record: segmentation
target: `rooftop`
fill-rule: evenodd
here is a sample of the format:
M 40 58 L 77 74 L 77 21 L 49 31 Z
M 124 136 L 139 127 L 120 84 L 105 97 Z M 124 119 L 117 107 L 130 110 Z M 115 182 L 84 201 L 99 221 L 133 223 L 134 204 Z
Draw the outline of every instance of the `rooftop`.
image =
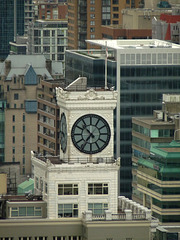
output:
M 166 41 L 155 39 L 137 39 L 133 40 L 127 39 L 125 40 L 87 40 L 88 43 L 101 46 L 101 47 L 105 47 L 113 49 L 127 49 L 131 48 L 140 49 L 159 48 L 172 48 L 179 49 L 180 47 L 180 45 L 176 44 L 170 43 Z
M 95 164 L 104 163 L 109 164 L 114 163 L 117 161 L 113 158 L 99 158 L 101 157 L 93 158 L 91 159 L 87 157 L 88 158 L 78 158 L 80 159 L 74 158 L 60 159 L 60 156 L 53 156 L 49 155 L 43 156 L 41 154 L 34 152 L 33 151 L 34 157 L 35 157 L 41 161 L 48 163 L 48 162 L 55 165 L 70 164 L 74 164 L 78 163 L 85 164 L 91 163 Z

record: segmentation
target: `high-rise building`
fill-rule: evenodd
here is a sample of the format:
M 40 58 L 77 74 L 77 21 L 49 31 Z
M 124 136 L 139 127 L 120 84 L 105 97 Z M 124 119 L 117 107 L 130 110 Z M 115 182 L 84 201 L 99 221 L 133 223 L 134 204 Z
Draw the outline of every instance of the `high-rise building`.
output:
M 28 35 L 28 46 L 27 50 L 28 54 L 43 54 L 46 58 L 47 59 L 54 61 L 59 61 L 62 63 L 63 69 L 63 73 L 65 70 L 65 64 L 64 66 L 65 58 L 65 51 L 67 47 L 67 20 L 48 20 L 46 21 L 42 20 L 38 20 L 29 24 Z
M 15 40 L 16 35 L 23 35 L 24 33 L 24 0 L 10 0 L 6 1 L 0 1 L 0 50 L 0 60 L 4 60 L 8 55 L 10 50 L 10 47 L 9 42 Z
M 149 40 L 99 40 L 89 41 L 94 44 L 102 47 L 102 50 L 81 50 L 77 51 L 69 50 L 66 51 L 66 81 L 71 82 L 80 75 L 88 78 L 88 86 L 105 86 L 106 80 L 105 73 L 107 69 L 107 86 L 110 87 L 114 86 L 118 91 L 118 104 L 115 119 L 116 117 L 116 137 L 115 146 L 116 156 L 121 156 L 120 185 L 121 194 L 130 197 L 131 193 L 131 140 L 132 136 L 131 132 L 133 116 L 147 116 L 152 115 L 153 110 L 160 109 L 161 105 L 162 93 L 178 93 L 180 88 L 180 83 L 178 78 L 180 71 L 180 46 L 175 44 L 171 44 L 167 42 L 158 40 Z M 107 68 L 105 67 L 107 53 L 106 46 L 108 50 Z
M 172 140 L 176 139 L 180 139 L 179 130 L 179 111 L 180 113 L 179 95 L 169 94 L 163 94 L 163 99 L 162 110 L 158 110 L 154 111 L 154 117 L 133 117 L 132 120 L 132 173 L 133 177 L 132 186 L 132 199 L 146 206 L 151 207 L 151 195 L 150 195 L 138 190 L 137 183 L 137 175 L 138 159 L 141 158 L 147 159 L 150 155 L 152 147 L 159 146 L 172 142 Z
M 30 174 L 31 170 L 30 151 L 33 149 L 37 151 L 37 97 L 40 93 L 41 87 L 40 81 L 44 79 L 49 80 L 53 80 L 53 77 L 58 77 L 57 73 L 60 69 L 60 65 L 55 65 L 55 66 L 42 55 L 9 55 L 3 63 L 0 63 L 0 70 L 1 102 L 0 109 L 1 113 L 0 130 L 1 135 L 0 142 L 0 162 L 20 162 L 21 166 L 21 174 Z M 63 75 L 60 72 L 59 77 Z
M 151 153 L 148 159 L 139 158 L 138 162 L 137 181 L 137 189 L 143 193 L 146 196 L 150 197 L 151 201 L 150 207 L 153 215 L 159 219 L 160 223 L 165 225 L 168 224 L 175 225 L 179 224 L 180 220 L 180 216 L 179 214 L 180 210 L 180 206 L 179 202 L 180 198 L 180 187 L 179 189 L 180 181 L 180 163 L 179 159 L 180 153 L 180 145 L 179 141 L 173 141 L 169 144 L 162 144 L 158 146 L 151 148 Z
M 121 10 L 125 8 L 133 8 L 138 7 L 139 1 L 135 0 L 126 1 L 114 0 L 97 0 L 99 1 L 91 0 L 86 1 L 82 0 L 76 0 L 74 1 L 68 0 L 68 49 L 86 49 L 87 45 L 85 41 L 87 39 L 102 39 L 101 28 L 102 25 L 108 25 L 113 24 L 118 25 L 122 24 L 122 17 Z M 87 47 L 91 47 L 90 43 Z

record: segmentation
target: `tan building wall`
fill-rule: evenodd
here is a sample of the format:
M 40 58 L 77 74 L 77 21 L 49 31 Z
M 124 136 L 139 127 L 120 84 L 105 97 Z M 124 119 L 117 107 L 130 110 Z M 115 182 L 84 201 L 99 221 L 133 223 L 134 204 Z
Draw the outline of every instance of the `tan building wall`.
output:
M 84 239 L 93 240 L 97 239 L 100 240 L 108 239 L 119 240 L 131 239 L 136 240 L 146 240 L 150 239 L 149 225 L 148 220 L 146 223 L 138 222 L 132 222 L 124 221 L 120 224 L 112 221 L 111 222 L 107 222 L 87 223 L 86 228 L 86 238 Z
M 13 240 L 19 240 L 19 237 L 31 237 L 32 240 L 34 240 L 34 237 L 47 237 L 47 240 L 51 240 L 55 237 L 64 237 L 64 239 L 72 239 L 76 237 L 77 240 L 87 239 L 88 240 L 102 240 L 106 239 L 121 240 L 129 239 L 138 240 L 150 240 L 151 230 L 149 221 L 104 221 L 95 221 L 87 223 L 83 223 L 81 219 L 69 219 L 49 220 L 38 219 L 26 220 L 0 220 L 0 227 L 1 237 L 13 237 Z
M 128 29 L 152 29 L 152 20 L 154 17 L 158 20 L 159 19 L 161 14 L 164 13 L 170 13 L 173 11 L 169 10 L 165 10 L 167 9 L 161 10 L 143 9 L 124 9 L 123 12 L 123 28 Z
M 157 4 L 161 1 L 157 0 L 144 0 L 144 8 L 155 9 L 157 8 Z
M 31 114 L 25 113 L 25 109 L 6 109 L 5 114 L 5 123 L 6 121 L 5 130 L 5 146 L 9 146 L 5 148 L 5 162 L 20 162 L 21 168 L 21 173 L 24 174 L 30 174 L 31 172 L 31 167 L 30 154 L 31 150 L 37 151 L 37 115 L 35 114 Z M 23 121 L 23 114 L 25 117 L 25 121 Z
M 2 195 L 7 194 L 7 174 L 3 173 L 0 173 L 0 194 L 4 194 Z

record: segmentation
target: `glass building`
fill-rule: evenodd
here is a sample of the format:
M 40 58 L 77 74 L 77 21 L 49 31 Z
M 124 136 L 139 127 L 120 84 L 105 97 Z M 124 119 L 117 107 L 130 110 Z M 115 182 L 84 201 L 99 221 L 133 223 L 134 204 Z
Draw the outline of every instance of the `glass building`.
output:
M 120 194 L 131 198 L 131 183 L 132 177 L 131 170 L 132 160 L 131 162 L 132 121 L 132 116 L 151 116 L 154 110 L 161 109 L 162 97 L 162 93 L 178 93 L 180 89 L 180 82 L 179 78 L 180 72 L 180 46 L 162 41 L 158 40 L 89 40 L 89 43 L 100 46 L 103 50 L 73 50 L 66 51 L 66 79 L 68 84 L 78 77 L 81 76 L 87 77 L 89 87 L 105 87 L 105 71 L 107 51 L 104 49 L 108 48 L 107 71 L 107 86 L 110 88 L 114 86 L 118 92 L 118 104 L 116 112 L 116 125 L 115 132 L 116 136 L 115 147 L 115 157 L 121 157 L 120 184 Z
M 138 161 L 138 173 L 137 184 L 138 190 L 151 197 L 151 206 L 152 212 L 154 217 L 158 218 L 161 223 L 165 223 L 180 222 L 180 217 L 179 213 L 180 205 L 179 199 L 180 191 L 180 160 L 180 145 L 179 141 L 173 141 L 169 144 L 166 144 L 152 148 L 150 156 L 148 159 L 140 158 Z
M 14 37 L 16 37 L 16 35 L 23 35 L 24 33 L 24 0 L 9 0 L 7 1 L 0 1 L 0 40 L 1 38 L 0 45 L 0 60 L 4 60 L 8 55 L 10 50 L 10 47 L 9 42 L 10 42 L 14 41 Z

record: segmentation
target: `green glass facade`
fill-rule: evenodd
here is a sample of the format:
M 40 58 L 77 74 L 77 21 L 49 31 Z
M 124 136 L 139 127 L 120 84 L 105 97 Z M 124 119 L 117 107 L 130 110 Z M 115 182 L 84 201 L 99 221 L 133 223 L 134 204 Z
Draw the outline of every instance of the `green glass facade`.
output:
M 121 158 L 120 187 L 120 194 L 131 198 L 131 179 L 132 181 L 131 169 L 132 161 L 131 163 L 132 139 L 132 117 L 137 116 L 152 116 L 153 110 L 161 109 L 162 103 L 162 93 L 179 93 L 180 85 L 179 77 L 180 73 L 180 66 L 176 65 L 135 65 L 123 66 L 123 64 L 120 68 L 121 89 L 120 104 L 120 145 Z M 87 77 L 88 85 L 90 87 L 105 87 L 105 60 L 92 54 L 90 50 L 88 51 L 66 51 L 66 79 L 68 84 L 80 76 Z M 116 81 L 116 61 L 108 59 L 107 68 L 107 73 L 108 87 L 117 86 Z M 117 130 L 115 126 L 115 134 Z M 116 148 L 116 141 L 115 143 L 115 150 Z
M 10 49 L 10 47 L 9 42 L 14 41 L 14 11 L 15 13 L 14 7 L 15 1 L 16 3 L 16 17 L 17 15 L 16 22 L 17 34 L 19 35 L 23 35 L 24 33 L 24 0 L 7 0 L 5 1 L 0 1 L 0 40 L 1 38 L 0 45 L 0 59 L 3 60 L 8 56 Z
M 174 141 L 169 144 L 165 144 L 160 146 L 152 147 L 150 158 L 145 159 L 141 158 L 138 161 L 138 176 L 137 180 L 138 188 L 143 190 L 142 191 L 146 194 L 151 196 L 152 200 L 152 208 L 153 216 L 158 218 L 162 223 L 171 222 L 180 222 L 180 217 L 177 213 L 180 208 L 179 198 L 180 200 L 180 144 Z M 157 208 L 159 209 L 157 212 Z

